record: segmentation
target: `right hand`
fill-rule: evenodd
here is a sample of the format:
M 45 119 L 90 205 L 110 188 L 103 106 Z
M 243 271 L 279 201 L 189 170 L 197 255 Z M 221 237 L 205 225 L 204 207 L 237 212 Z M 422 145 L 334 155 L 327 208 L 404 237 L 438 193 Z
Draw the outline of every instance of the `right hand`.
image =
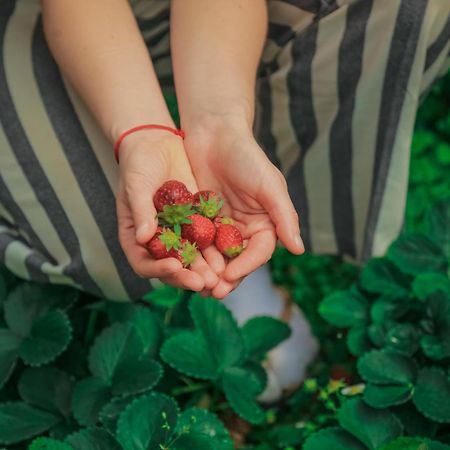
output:
M 198 190 L 184 149 L 183 140 L 164 131 L 153 130 L 149 133 L 143 132 L 128 136 L 123 142 L 120 149 L 120 175 L 118 191 L 116 201 L 120 243 L 131 266 L 138 275 L 144 278 L 158 278 L 165 283 L 178 287 L 195 291 L 201 291 L 205 289 L 213 289 L 219 281 L 217 275 L 210 267 L 203 257 L 199 254 L 190 270 L 183 268 L 181 263 L 174 258 L 155 260 L 151 258 L 144 246 L 154 235 L 157 227 L 156 212 L 153 202 L 153 197 L 157 189 L 167 180 L 174 179 L 184 182 L 192 193 Z

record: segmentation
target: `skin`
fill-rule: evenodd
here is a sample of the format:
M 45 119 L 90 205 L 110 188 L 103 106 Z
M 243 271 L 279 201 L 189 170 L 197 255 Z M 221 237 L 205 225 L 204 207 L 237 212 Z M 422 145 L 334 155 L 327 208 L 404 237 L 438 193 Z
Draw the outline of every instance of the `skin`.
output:
M 265 0 L 172 0 L 171 42 L 175 81 L 182 125 L 188 137 L 184 140 L 163 131 L 142 131 L 129 136 L 123 141 L 120 151 L 120 179 L 117 194 L 117 209 L 120 242 L 132 268 L 142 277 L 158 278 L 167 283 L 223 299 L 243 278 L 270 259 L 278 238 L 292 253 L 301 254 L 304 250 L 299 231 L 298 218 L 288 194 L 284 177 L 270 162 L 253 138 L 252 131 L 256 71 L 267 29 L 267 13 Z M 152 63 L 127 0 L 42 0 L 44 28 L 49 46 L 63 73 L 88 105 L 112 145 L 122 132 L 138 124 L 156 123 L 174 126 L 163 97 Z M 151 259 L 143 246 L 156 231 L 155 210 L 150 200 L 161 184 L 168 179 L 177 179 L 184 182 L 192 192 L 202 189 L 211 189 L 222 193 L 228 202 L 226 213 L 234 217 L 247 242 L 247 249 L 239 256 L 228 263 L 213 246 L 204 251 L 190 270 L 183 269 L 178 261 L 172 258 L 156 261 Z M 259 177 L 248 177 L 249 168 Z

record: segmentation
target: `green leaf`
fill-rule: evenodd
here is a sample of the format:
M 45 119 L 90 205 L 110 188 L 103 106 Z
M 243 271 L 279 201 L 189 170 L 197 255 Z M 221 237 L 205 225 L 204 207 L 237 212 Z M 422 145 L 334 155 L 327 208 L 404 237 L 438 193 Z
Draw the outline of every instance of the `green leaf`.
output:
M 450 446 L 445 445 L 439 442 L 427 440 L 427 439 L 412 437 L 400 437 L 389 443 L 381 447 L 380 450 L 450 450 Z
M 406 384 L 394 385 L 380 385 L 369 383 L 364 387 L 363 398 L 368 405 L 377 408 L 385 408 L 405 403 L 412 397 L 414 390 L 414 386 Z
M 131 319 L 131 322 L 141 340 L 143 348 L 143 353 L 152 357 L 156 357 L 163 338 L 160 324 L 154 313 L 147 307 L 140 306 L 135 308 L 134 313 Z
M 442 360 L 450 357 L 450 329 L 449 331 L 436 336 L 432 335 L 428 335 L 422 336 L 420 341 L 420 345 L 425 355 L 429 358 L 436 361 Z
M 245 355 L 245 350 L 244 343 L 237 324 L 230 311 L 225 307 L 223 303 L 211 298 L 203 298 L 198 295 L 194 295 L 190 300 L 189 307 L 192 318 L 198 331 L 202 334 L 210 352 L 213 356 L 219 370 L 229 367 L 242 361 Z
M 208 346 L 205 341 L 202 335 L 196 332 L 181 332 L 167 339 L 164 343 L 161 350 L 161 358 L 168 364 L 175 369 L 188 375 L 203 379 L 215 379 L 220 375 L 217 366 L 216 362 L 209 350 Z
M 21 342 L 21 338 L 20 338 L 10 331 L 6 329 L 0 329 L 0 390 L 5 383 L 6 383 L 10 376 L 15 366 L 17 359 L 18 349 Z
M 12 402 L 0 404 L 0 443 L 5 444 L 11 444 L 23 441 L 45 432 L 58 422 L 60 419 L 56 416 L 22 402 Z
M 353 398 L 345 401 L 339 410 L 338 415 L 338 420 L 341 426 L 347 431 L 366 445 L 371 450 L 376 450 L 382 445 L 394 439 L 402 434 L 402 426 L 399 420 L 387 410 L 380 410 L 372 408 L 364 403 L 360 398 Z
M 450 397 L 450 382 L 443 371 L 437 368 L 422 368 L 419 372 L 417 379 L 415 392 L 413 398 L 414 403 L 419 411 L 426 417 L 438 423 L 450 423 L 450 403 L 448 400 Z
M 388 385 L 393 384 L 411 384 L 415 381 L 417 373 L 417 366 L 414 360 L 402 355 L 386 350 L 374 350 L 361 357 L 358 361 L 357 367 L 359 373 L 364 380 L 371 383 Z
M 255 317 L 247 321 L 241 329 L 243 339 L 248 354 L 258 358 L 262 357 L 270 350 L 289 337 L 291 333 L 290 327 L 285 323 L 272 317 L 267 317 L 261 316 L 259 317 Z
M 45 437 L 40 437 L 32 441 L 32 442 L 28 448 L 28 450 L 75 450 L 71 446 L 63 442 L 53 439 Z
M 148 302 L 155 306 L 166 308 L 172 308 L 178 304 L 181 300 L 183 296 L 183 292 L 181 289 L 168 285 L 163 284 L 162 286 L 155 289 L 143 296 L 143 300 Z
M 76 420 L 82 425 L 94 425 L 98 420 L 98 416 L 101 409 L 111 398 L 111 393 L 110 386 L 104 381 L 98 378 L 93 377 L 89 377 L 78 382 L 75 386 L 72 397 L 72 404 L 73 414 Z
M 390 247 L 388 251 L 388 257 L 404 272 L 411 275 L 416 275 L 422 272 L 437 271 L 441 271 L 445 269 L 447 262 L 441 248 L 425 236 L 418 234 L 405 234 L 396 240 Z
M 349 291 L 339 291 L 328 296 L 320 303 L 319 310 L 320 315 L 329 323 L 338 327 L 350 327 L 363 324 L 366 322 L 368 315 L 368 310 L 367 301 L 360 294 Z
M 121 447 L 113 436 L 105 430 L 95 427 L 85 429 L 70 435 L 66 439 L 66 443 L 70 445 L 73 450 L 121 450 Z
M 350 434 L 339 428 L 336 427 L 332 428 L 326 428 L 311 435 L 305 442 L 302 450 L 367 450 L 367 447 L 365 446 Z
M 372 345 L 367 335 L 366 328 L 365 326 L 355 326 L 348 331 L 346 339 L 347 346 L 351 354 L 355 356 L 360 356 L 372 349 Z
M 441 273 L 435 272 L 431 272 L 429 273 L 421 273 L 414 279 L 412 287 L 415 294 L 420 300 L 425 300 L 431 295 L 437 292 L 444 292 L 450 295 L 450 279 L 445 275 Z
M 128 395 L 143 392 L 152 388 L 160 379 L 163 373 L 161 365 L 157 362 L 147 357 L 147 358 L 139 360 L 126 360 L 117 367 L 112 382 L 112 393 L 114 396 L 121 395 Z
M 370 292 L 397 297 L 407 297 L 409 292 L 409 287 L 410 283 L 409 278 L 402 273 L 393 263 L 386 258 L 374 258 L 368 262 L 362 271 L 360 281 L 362 287 L 366 290 Z
M 72 330 L 70 322 L 66 314 L 61 311 L 55 310 L 47 313 L 33 322 L 31 330 L 29 334 L 23 341 L 19 349 L 19 355 L 25 363 L 33 366 L 37 366 L 51 362 L 67 348 L 72 338 Z
M 413 403 L 407 403 L 395 408 L 394 412 L 401 422 L 402 422 L 404 429 L 406 435 L 431 438 L 434 437 L 438 428 L 438 424 L 431 421 L 418 412 Z
M 204 409 L 196 408 L 190 408 L 180 414 L 175 431 L 177 437 L 175 443 L 177 449 L 183 449 L 187 450 L 196 449 L 200 447 L 196 442 L 206 442 L 209 444 L 207 448 L 213 450 L 232 450 L 234 446 L 229 434 L 223 423 L 213 414 Z
M 117 426 L 117 421 L 121 412 L 138 396 L 117 397 L 113 399 L 102 408 L 99 414 L 100 421 L 109 433 L 115 434 Z
M 127 360 L 137 360 L 143 354 L 143 346 L 139 337 L 133 326 L 129 323 L 116 323 L 105 329 L 96 339 L 89 353 L 88 362 L 91 373 L 106 382 L 112 382 L 115 372 L 120 364 Z
M 373 322 L 378 323 L 382 323 L 388 320 L 392 321 L 398 319 L 406 314 L 414 305 L 414 303 L 408 299 L 404 299 L 386 296 L 382 296 L 375 300 L 371 307 L 370 313 Z
M 28 403 L 55 414 L 59 414 L 67 419 L 70 415 L 70 402 L 72 391 L 72 381 L 66 373 L 58 369 L 50 367 L 44 368 L 38 368 L 26 369 L 19 380 L 18 384 L 18 388 L 21 398 Z
M 408 356 L 412 356 L 416 352 L 419 347 L 419 331 L 416 325 L 408 323 L 398 323 L 391 327 L 386 334 L 384 344 L 385 348 Z
M 231 367 L 226 369 L 223 375 L 223 389 L 226 397 L 231 406 L 236 413 L 249 422 L 256 424 L 263 422 L 265 418 L 265 412 L 256 401 L 256 397 L 261 393 L 264 388 L 261 384 L 258 376 L 253 372 L 240 367 Z
M 427 216 L 428 233 L 431 238 L 443 251 L 450 263 L 450 198 L 439 201 L 436 201 Z
M 165 395 L 156 393 L 152 393 L 145 396 L 142 396 L 133 401 L 121 414 L 118 423 L 116 436 L 124 450 L 152 450 L 162 448 L 167 448 L 176 425 L 178 413 L 178 408 L 173 399 Z

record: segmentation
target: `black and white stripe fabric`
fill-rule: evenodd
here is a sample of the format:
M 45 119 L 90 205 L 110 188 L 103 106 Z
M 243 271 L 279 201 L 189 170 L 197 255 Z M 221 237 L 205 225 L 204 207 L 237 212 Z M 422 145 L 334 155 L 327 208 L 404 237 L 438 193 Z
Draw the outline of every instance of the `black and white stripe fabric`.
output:
M 269 0 L 270 28 L 258 78 L 255 134 L 270 159 L 283 170 L 301 219 L 303 235 L 308 248 L 317 253 L 339 253 L 360 261 L 383 252 L 402 226 L 407 189 L 410 144 L 416 110 L 421 97 L 448 68 L 450 44 L 450 0 Z M 70 284 L 92 293 L 118 300 L 137 298 L 150 289 L 153 282 L 138 278 L 129 266 L 117 240 L 114 198 L 118 174 L 111 148 L 83 103 L 61 75 L 45 43 L 38 0 L 1 0 L 0 5 L 0 232 L 0 261 L 20 277 L 45 282 Z M 131 3 L 162 84 L 171 85 L 171 68 L 169 41 L 170 2 L 165 0 L 136 0 Z

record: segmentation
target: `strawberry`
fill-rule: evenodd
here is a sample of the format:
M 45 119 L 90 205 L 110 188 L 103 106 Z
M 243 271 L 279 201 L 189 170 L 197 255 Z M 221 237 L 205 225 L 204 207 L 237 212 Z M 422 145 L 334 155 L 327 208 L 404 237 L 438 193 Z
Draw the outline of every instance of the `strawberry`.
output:
M 175 180 L 169 180 L 162 185 L 156 192 L 153 198 L 154 204 L 158 212 L 163 212 L 165 205 L 176 205 L 193 204 L 193 196 L 182 182 Z
M 218 250 L 223 254 L 231 258 L 235 257 L 241 253 L 243 249 L 243 238 L 239 230 L 236 226 L 229 224 L 222 224 L 217 227 L 216 233 L 215 244 Z
M 153 258 L 157 259 L 161 259 L 166 258 L 173 256 L 171 253 L 172 249 L 176 251 L 181 246 L 180 237 L 175 233 L 171 230 L 166 228 L 158 227 L 156 232 L 152 239 L 146 245 L 147 249 Z
M 197 247 L 201 250 L 205 249 L 213 243 L 216 232 L 215 226 L 211 220 L 199 214 L 194 214 L 188 217 L 191 221 L 191 224 L 183 224 L 181 227 L 181 233 L 182 237 L 197 245 Z
M 216 216 L 213 221 L 216 227 L 220 226 L 222 224 L 229 224 L 234 225 L 234 220 L 230 217 L 226 216 L 222 216 L 218 215 L 220 216 Z
M 193 205 L 200 214 L 208 218 L 212 219 L 218 215 L 224 203 L 224 201 L 218 194 L 213 191 L 208 190 L 204 190 L 196 193 L 193 197 Z
M 195 244 L 193 244 L 186 239 L 180 239 L 181 246 L 177 250 L 173 249 L 170 251 L 171 255 L 170 256 L 174 257 L 180 261 L 184 267 L 188 268 L 195 260 L 198 254 L 197 248 Z

